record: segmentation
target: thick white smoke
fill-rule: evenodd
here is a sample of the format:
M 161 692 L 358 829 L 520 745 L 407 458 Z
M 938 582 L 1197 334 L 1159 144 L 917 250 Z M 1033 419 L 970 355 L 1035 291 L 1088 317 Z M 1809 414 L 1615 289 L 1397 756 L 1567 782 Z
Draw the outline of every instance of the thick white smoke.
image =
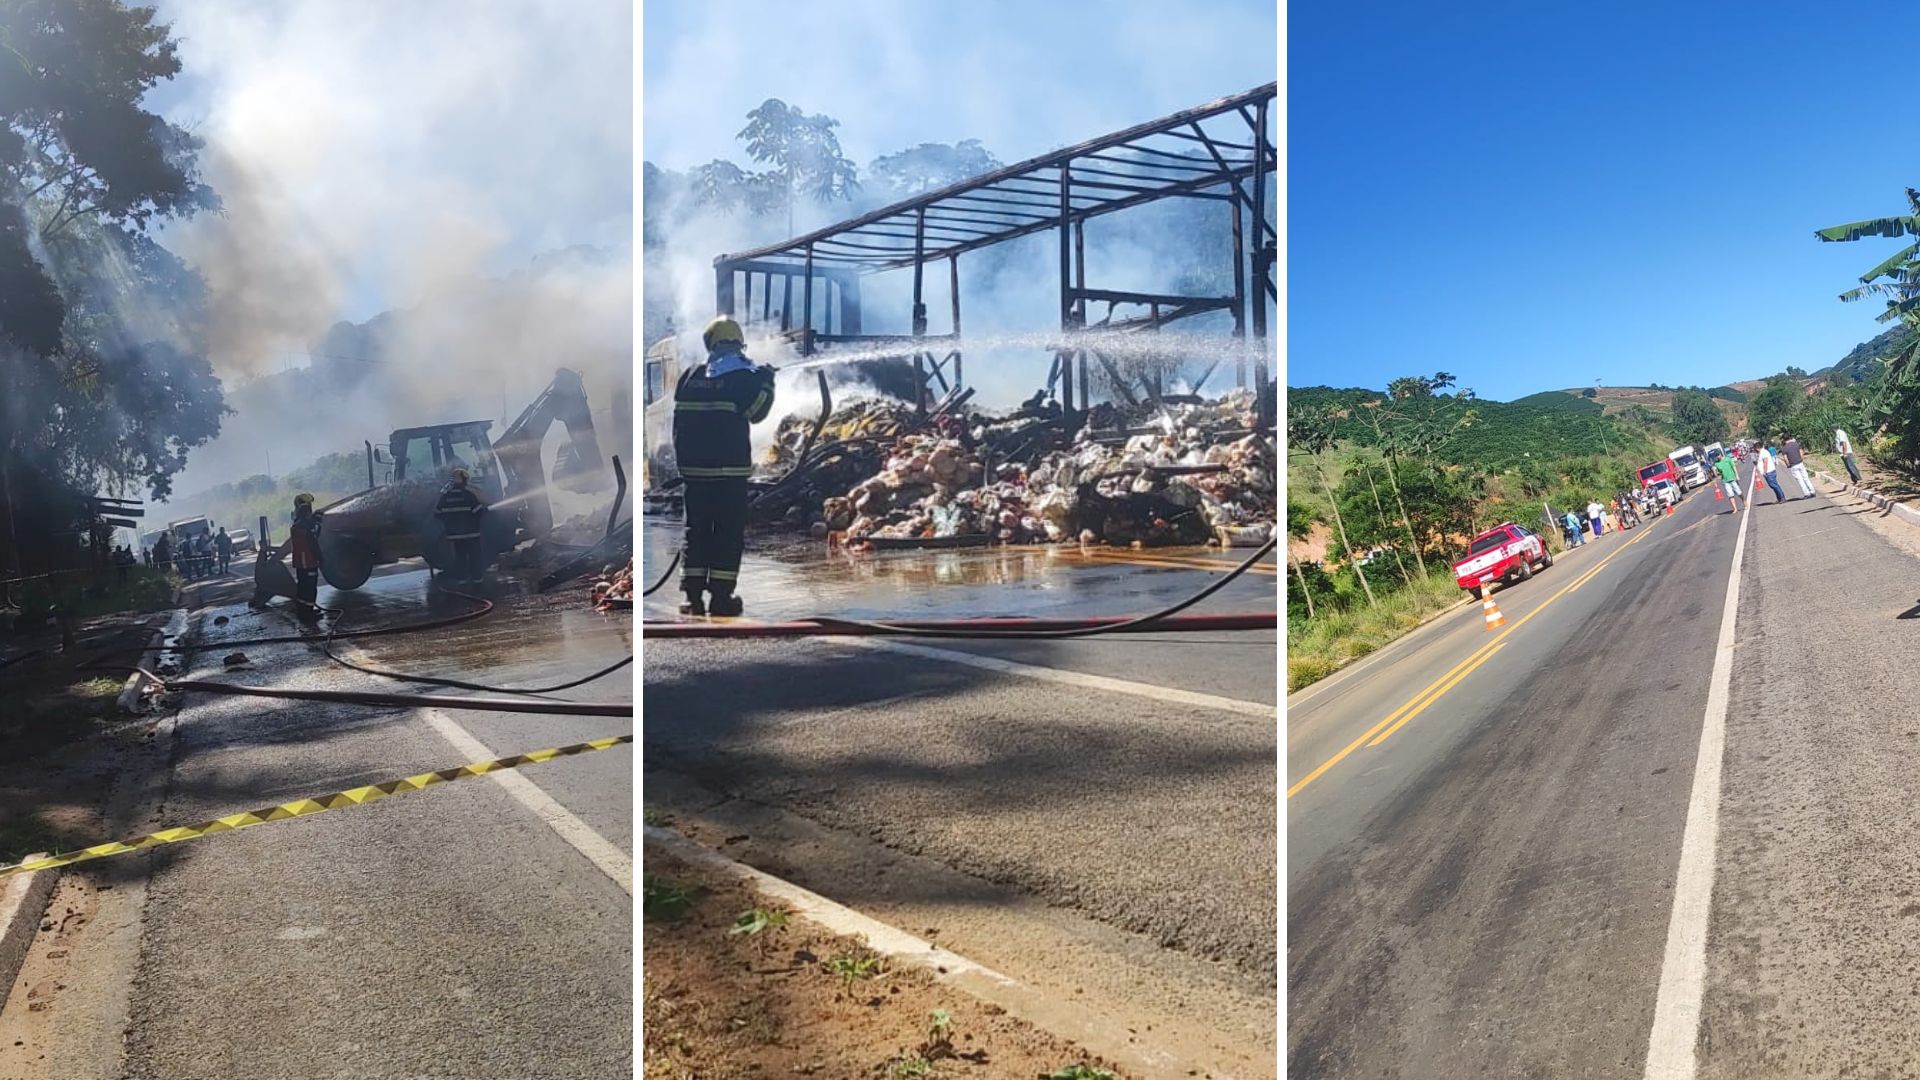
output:
M 210 356 L 240 409 L 219 440 L 196 455 L 175 489 L 187 492 L 262 470 L 268 452 L 278 473 L 405 425 L 515 415 L 560 365 L 581 370 L 598 410 L 631 381 L 631 6 L 623 0 L 510 0 L 480 5 L 449 0 L 305 0 L 208 4 L 162 0 L 160 16 L 174 26 L 185 71 L 168 92 L 164 113 L 206 139 L 205 172 L 227 209 L 169 227 L 161 238 L 208 282 Z M 339 323 L 366 323 L 390 311 L 358 335 L 331 330 Z M 282 372 L 312 363 L 311 377 L 297 382 Z M 314 387 L 332 387 L 335 394 L 314 400 Z

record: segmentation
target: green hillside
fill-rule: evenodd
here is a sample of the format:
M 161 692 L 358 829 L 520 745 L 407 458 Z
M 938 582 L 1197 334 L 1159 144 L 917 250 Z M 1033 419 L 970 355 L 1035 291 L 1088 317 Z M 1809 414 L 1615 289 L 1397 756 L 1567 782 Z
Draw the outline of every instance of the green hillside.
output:
M 1619 419 L 1600 415 L 1600 407 L 1589 400 L 1558 394 L 1574 404 L 1571 408 L 1556 406 L 1545 408 L 1519 402 L 1505 403 L 1444 395 L 1395 404 L 1395 408 L 1423 421 L 1451 427 L 1470 409 L 1473 419 L 1455 433 L 1439 455 L 1448 463 L 1493 473 L 1564 459 L 1613 454 L 1630 450 L 1651 460 L 1659 455 L 1652 432 Z M 1288 410 L 1330 407 L 1349 413 L 1336 423 L 1336 434 L 1343 443 L 1372 447 L 1380 439 L 1358 411 L 1362 403 L 1382 397 L 1377 390 L 1320 386 L 1288 389 Z
M 1553 411 L 1584 413 L 1599 415 L 1603 410 L 1602 405 L 1596 400 L 1563 391 L 1545 391 L 1514 400 L 1511 404 Z

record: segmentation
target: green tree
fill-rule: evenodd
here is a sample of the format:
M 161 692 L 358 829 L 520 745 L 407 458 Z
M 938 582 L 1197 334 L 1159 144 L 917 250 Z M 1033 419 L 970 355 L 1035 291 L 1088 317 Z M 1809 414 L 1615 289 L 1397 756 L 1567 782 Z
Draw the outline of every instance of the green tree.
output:
M 774 175 L 778 176 L 787 214 L 787 232 L 793 233 L 793 206 L 798 195 L 803 193 L 821 203 L 850 198 L 858 190 L 857 169 L 843 154 L 835 132 L 839 122 L 822 114 L 808 115 L 801 109 L 776 99 L 769 99 L 747 114 L 748 123 L 736 136 L 746 142 L 747 153 L 753 161 L 772 165 Z
M 1370 606 L 1378 604 L 1369 583 L 1348 539 L 1340 512 L 1339 502 L 1320 462 L 1320 455 L 1336 447 L 1336 417 L 1331 410 L 1310 408 L 1291 409 L 1288 421 L 1288 456 L 1298 453 L 1305 455 L 1307 468 L 1327 499 L 1330 506 L 1336 531 L 1347 561 L 1354 569 Z
M 28 504 L 139 482 L 163 497 L 190 450 L 216 435 L 225 408 L 218 382 L 201 353 L 197 318 L 202 291 L 198 277 L 146 235 L 154 223 L 219 206 L 199 177 L 199 140 L 141 107 L 147 91 L 181 70 L 169 29 L 146 8 L 129 8 L 118 0 L 0 0 L 0 387 L 0 509 L 7 517 L 0 544 L 15 545 L 24 519 L 58 517 Z
M 877 158 L 868 166 L 868 173 L 885 191 L 894 196 L 905 197 L 941 188 L 999 168 L 1001 164 L 977 139 L 967 139 L 956 144 L 926 143 Z
M 1724 441 L 1728 437 L 1729 424 L 1725 415 L 1704 391 L 1697 389 L 1675 391 L 1673 398 L 1673 415 L 1672 432 L 1682 443 L 1701 444 Z
M 1891 254 L 1860 277 L 1861 285 L 1839 295 L 1844 303 L 1870 298 L 1884 299 L 1885 307 L 1875 321 L 1897 321 L 1909 331 L 1904 344 L 1893 344 L 1876 391 L 1861 411 L 1868 423 L 1882 429 L 1894 438 L 1893 457 L 1908 468 L 1920 461 L 1920 362 L 1915 361 L 1920 349 L 1920 239 Z M 1869 237 L 1895 238 L 1920 237 L 1920 190 L 1905 188 L 1908 214 L 1859 221 L 1815 231 L 1821 242 L 1850 242 Z
M 1783 428 L 1787 419 L 1798 405 L 1802 395 L 1797 384 L 1787 375 L 1777 375 L 1768 378 L 1764 387 L 1752 396 L 1748 403 L 1747 421 L 1749 435 L 1758 438 L 1769 438 Z
M 1582 397 L 1589 399 L 1597 398 L 1597 388 L 1591 387 L 1587 387 L 1582 390 Z
M 1785 373 L 1790 377 L 1795 378 L 1803 378 L 1807 376 L 1805 369 L 1795 366 L 1789 365 L 1786 369 Z
M 1318 515 L 1310 508 L 1289 498 L 1287 502 L 1287 532 L 1289 540 L 1302 540 L 1310 535 L 1312 527 L 1318 520 Z M 1293 554 L 1290 543 L 1288 554 L 1289 565 L 1297 578 L 1300 594 L 1305 606 L 1306 616 L 1310 619 L 1314 617 L 1313 601 L 1306 574 L 1299 561 Z

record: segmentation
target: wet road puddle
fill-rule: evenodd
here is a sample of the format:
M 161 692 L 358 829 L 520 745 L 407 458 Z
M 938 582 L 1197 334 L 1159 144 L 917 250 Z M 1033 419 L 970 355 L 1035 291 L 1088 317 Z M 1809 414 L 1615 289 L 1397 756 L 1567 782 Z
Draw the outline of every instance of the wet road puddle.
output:
M 534 593 L 529 582 L 494 571 L 483 586 L 461 586 L 459 590 L 492 600 L 495 609 L 477 619 L 423 632 L 355 639 L 356 646 L 376 664 L 421 674 L 459 674 L 476 681 L 511 681 L 532 673 L 582 673 L 603 667 L 634 651 L 633 621 L 630 612 L 596 613 L 588 603 L 586 578 L 564 583 L 547 594 Z M 477 606 L 472 601 L 434 586 L 424 568 L 376 576 L 359 589 L 345 592 L 322 588 L 318 602 L 339 611 L 342 632 L 459 616 Z
M 831 549 L 823 542 L 783 534 L 750 534 L 739 587 L 752 619 L 794 619 L 823 614 L 857 618 L 1004 616 L 1056 617 L 1135 614 L 1170 605 L 1211 583 L 1252 553 L 1196 547 L 1135 550 L 1035 545 L 873 552 Z M 1206 601 L 1201 611 L 1272 611 L 1276 604 L 1277 570 L 1271 555 Z M 642 534 L 644 585 L 657 581 L 681 545 L 681 522 L 672 518 L 646 518 Z M 644 601 L 644 616 L 650 620 L 677 619 L 680 598 L 677 577 Z

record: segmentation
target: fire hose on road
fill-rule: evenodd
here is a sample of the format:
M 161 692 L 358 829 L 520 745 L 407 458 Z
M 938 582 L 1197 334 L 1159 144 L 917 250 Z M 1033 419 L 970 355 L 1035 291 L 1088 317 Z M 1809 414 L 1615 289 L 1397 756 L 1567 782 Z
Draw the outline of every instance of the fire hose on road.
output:
M 335 624 L 324 637 L 311 634 L 271 635 L 187 644 L 132 646 L 97 654 L 79 667 L 141 674 L 163 689 L 198 690 L 211 693 L 388 707 L 428 706 L 452 709 L 581 716 L 633 716 L 633 703 L 600 703 L 554 700 L 526 700 L 458 697 L 424 694 L 270 688 L 201 680 L 171 680 L 141 667 L 103 664 L 108 657 L 170 651 L 183 653 L 272 644 L 320 644 L 330 660 L 356 671 L 401 681 L 494 693 L 536 695 L 572 688 L 605 676 L 632 664 L 631 655 L 584 677 L 550 687 L 511 688 L 373 668 L 349 661 L 334 653 L 335 640 L 385 636 L 441 629 L 484 617 L 495 609 L 493 602 L 482 597 L 445 590 L 477 605 L 470 611 L 417 622 L 345 631 L 339 630 L 337 610 L 315 607 L 321 614 L 333 617 Z
M 1251 569 L 1278 545 L 1271 538 L 1246 559 L 1212 583 L 1176 603 L 1145 615 L 1051 619 L 984 618 L 885 622 L 822 616 L 782 623 L 714 622 L 647 622 L 642 625 L 643 635 L 661 639 L 838 636 L 892 636 L 958 639 L 1053 639 L 1087 637 L 1105 634 L 1177 631 L 1275 629 L 1278 624 L 1276 611 L 1183 616 L 1178 613 L 1199 603 Z

